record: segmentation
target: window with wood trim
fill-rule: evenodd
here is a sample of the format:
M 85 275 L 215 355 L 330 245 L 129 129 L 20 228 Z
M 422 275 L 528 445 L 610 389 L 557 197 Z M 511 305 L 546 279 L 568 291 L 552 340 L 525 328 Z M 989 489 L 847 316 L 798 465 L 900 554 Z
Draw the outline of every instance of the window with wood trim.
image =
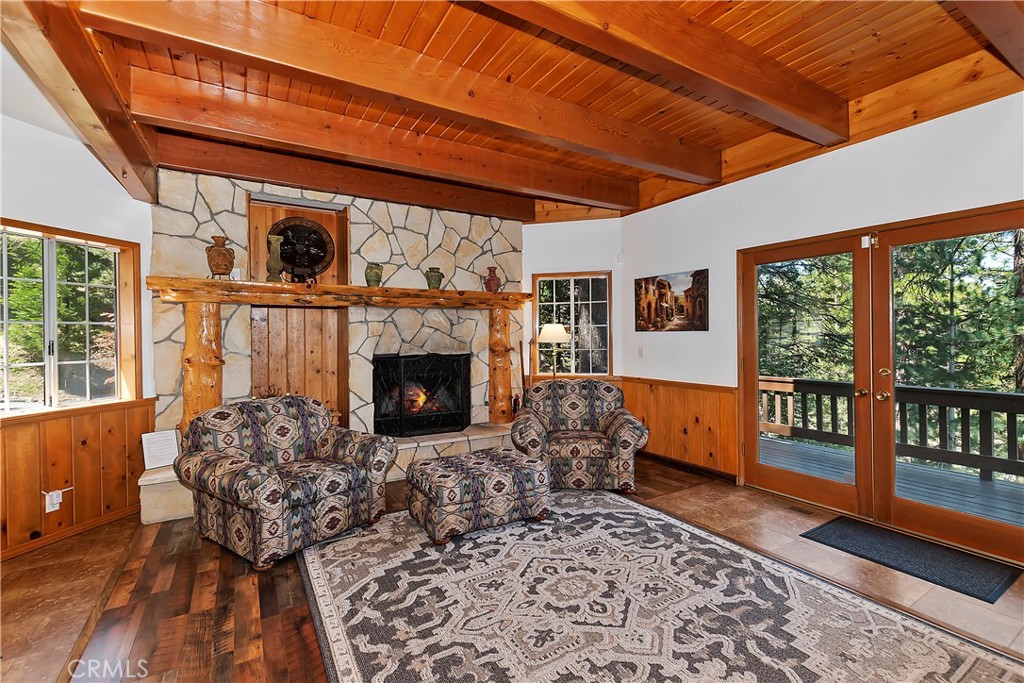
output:
M 65 407 L 138 396 L 135 332 L 139 327 L 134 319 L 137 284 L 132 249 L 86 236 L 30 229 L 5 222 L 0 233 L 0 296 L 3 302 L 0 332 L 0 415 L 28 410 Z M 126 312 L 131 320 L 122 325 L 122 312 Z M 126 344 L 129 358 L 121 358 Z M 126 260 L 128 273 L 122 272 Z
M 571 338 L 570 342 L 555 344 L 538 342 L 534 366 L 534 373 L 551 373 L 557 345 L 557 372 L 569 375 L 611 375 L 611 272 L 600 272 L 545 274 L 535 275 L 533 281 L 535 338 L 544 324 L 553 323 L 564 324 Z

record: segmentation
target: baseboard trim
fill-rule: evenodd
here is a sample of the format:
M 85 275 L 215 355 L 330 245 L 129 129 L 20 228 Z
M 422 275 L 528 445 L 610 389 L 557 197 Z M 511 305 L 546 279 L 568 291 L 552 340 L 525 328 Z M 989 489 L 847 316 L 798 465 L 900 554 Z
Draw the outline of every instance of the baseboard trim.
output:
M 644 457 L 652 459 L 679 470 L 699 474 L 730 483 L 730 484 L 739 485 L 737 476 L 727 473 L 703 467 L 641 450 L 636 454 Z

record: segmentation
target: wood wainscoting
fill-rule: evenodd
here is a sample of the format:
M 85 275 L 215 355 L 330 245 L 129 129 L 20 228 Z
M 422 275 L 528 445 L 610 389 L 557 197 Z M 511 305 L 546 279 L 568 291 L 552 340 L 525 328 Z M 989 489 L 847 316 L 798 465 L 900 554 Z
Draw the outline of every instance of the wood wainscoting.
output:
M 141 435 L 154 429 L 154 400 L 150 398 L 115 402 L 0 418 L 0 558 L 7 559 L 73 534 L 139 512 L 139 477 L 144 470 Z M 43 491 L 67 489 L 59 510 L 46 514 Z
M 626 407 L 650 429 L 650 437 L 643 451 L 650 454 L 739 478 L 739 439 L 737 425 L 737 392 L 736 388 L 635 377 L 620 377 Z

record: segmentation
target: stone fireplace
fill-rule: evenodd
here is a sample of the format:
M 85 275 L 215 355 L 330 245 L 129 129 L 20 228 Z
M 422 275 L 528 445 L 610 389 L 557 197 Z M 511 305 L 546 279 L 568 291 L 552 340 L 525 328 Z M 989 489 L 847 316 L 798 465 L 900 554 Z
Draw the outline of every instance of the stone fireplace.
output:
M 462 432 L 470 423 L 471 394 L 470 389 L 470 366 L 472 354 L 421 354 L 411 355 L 391 354 L 375 356 L 373 362 L 374 433 L 406 437 L 449 432 Z
M 154 233 L 151 275 L 204 278 L 207 274 L 205 250 L 213 236 L 227 236 L 243 280 L 248 279 L 248 198 L 312 208 L 348 211 L 351 284 L 365 285 L 363 272 L 368 262 L 383 263 L 383 286 L 426 288 L 423 271 L 435 265 L 446 275 L 442 289 L 481 290 L 488 266 L 496 266 L 506 291 L 521 291 L 522 226 L 519 222 L 356 197 L 161 169 L 159 173 L 159 204 L 153 208 Z M 390 354 L 470 354 L 470 424 L 486 423 L 489 355 L 487 313 L 479 310 L 354 307 L 349 310 L 349 425 L 356 430 L 374 431 L 376 419 L 373 386 L 373 357 Z M 158 430 L 176 427 L 181 417 L 181 357 L 184 339 L 182 307 L 153 301 Z M 249 306 L 223 306 L 223 395 L 226 402 L 248 398 L 251 392 L 251 350 Z M 522 311 L 511 315 L 511 331 L 513 392 L 520 392 L 518 347 L 522 336 Z

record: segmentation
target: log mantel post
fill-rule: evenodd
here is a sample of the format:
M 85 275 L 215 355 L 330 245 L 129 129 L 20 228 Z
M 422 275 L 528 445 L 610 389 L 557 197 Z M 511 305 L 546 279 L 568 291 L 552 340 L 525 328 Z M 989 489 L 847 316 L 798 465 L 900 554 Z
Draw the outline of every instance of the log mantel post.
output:
M 513 419 L 511 401 L 511 388 L 512 370 L 511 365 L 510 312 L 508 308 L 490 309 L 489 331 L 489 421 L 496 424 L 508 423 Z
M 182 358 L 183 372 L 182 401 L 183 409 L 180 431 L 184 435 L 191 420 L 203 412 L 222 403 L 222 369 L 224 364 L 221 339 L 221 303 L 197 302 L 184 302 L 185 338 Z

